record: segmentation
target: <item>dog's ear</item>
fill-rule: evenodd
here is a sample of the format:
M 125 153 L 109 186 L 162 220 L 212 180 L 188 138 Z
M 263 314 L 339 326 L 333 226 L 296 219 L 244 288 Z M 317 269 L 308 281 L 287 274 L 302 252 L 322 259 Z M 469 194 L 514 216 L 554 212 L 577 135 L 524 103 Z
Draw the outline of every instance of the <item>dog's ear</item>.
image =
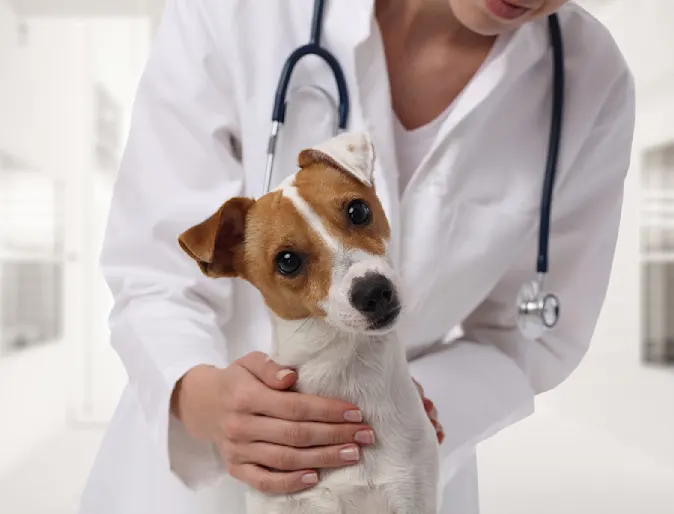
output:
M 375 150 L 369 134 L 358 132 L 345 132 L 320 144 L 300 152 L 298 159 L 299 168 L 303 168 L 311 164 L 319 162 L 334 166 L 350 174 L 369 187 L 373 187 L 373 177 L 375 157 Z
M 247 213 L 255 201 L 248 198 L 237 197 L 229 200 L 220 207 L 217 212 L 204 221 L 190 228 L 181 234 L 178 238 L 179 246 L 197 263 L 204 274 L 212 278 L 227 277 L 235 277 L 242 274 L 243 250 Z

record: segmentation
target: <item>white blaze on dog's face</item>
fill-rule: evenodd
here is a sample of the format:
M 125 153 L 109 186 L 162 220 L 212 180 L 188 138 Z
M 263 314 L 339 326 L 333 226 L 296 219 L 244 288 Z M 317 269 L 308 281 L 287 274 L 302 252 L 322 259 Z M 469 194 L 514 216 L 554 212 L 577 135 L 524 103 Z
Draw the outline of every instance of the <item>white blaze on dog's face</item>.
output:
M 299 171 L 287 179 L 275 190 L 257 200 L 235 198 L 227 202 L 212 217 L 182 234 L 179 239 L 183 249 L 198 262 L 203 272 L 211 277 L 239 277 L 249 281 L 261 292 L 269 308 L 280 318 L 294 320 L 316 317 L 339 329 L 354 332 L 384 332 L 392 329 L 400 314 L 400 303 L 396 277 L 389 263 L 386 252 L 390 233 L 389 225 L 375 191 L 372 178 L 375 155 L 370 139 L 366 134 L 346 133 L 299 154 Z

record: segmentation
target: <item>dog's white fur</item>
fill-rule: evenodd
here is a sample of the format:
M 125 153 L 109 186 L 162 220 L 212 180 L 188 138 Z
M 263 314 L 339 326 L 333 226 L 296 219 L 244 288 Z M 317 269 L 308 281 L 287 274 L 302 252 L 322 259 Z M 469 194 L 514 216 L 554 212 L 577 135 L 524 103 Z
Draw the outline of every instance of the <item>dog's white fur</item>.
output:
M 311 149 L 327 156 L 337 165 L 351 174 L 360 181 L 368 186 L 372 186 L 373 182 L 373 177 L 375 157 L 374 147 L 368 133 L 352 132 L 345 132 L 322 143 L 315 146 Z
M 436 433 L 428 418 L 419 394 L 409 374 L 404 348 L 391 328 L 377 332 L 367 330 L 367 320 L 349 302 L 349 293 L 354 279 L 372 271 L 385 275 L 396 286 L 396 276 L 386 258 L 369 254 L 361 250 L 346 249 L 324 229 L 319 217 L 297 193 L 292 175 L 278 187 L 290 199 L 309 225 L 323 240 L 332 253 L 335 263 L 330 290 L 324 306 L 327 316 L 325 320 L 313 319 L 286 321 L 271 314 L 274 350 L 271 356 L 278 363 L 298 370 L 297 389 L 302 392 L 343 399 L 352 402 L 362 410 L 364 421 L 372 427 L 376 436 L 375 445 L 361 448 L 361 459 L 356 465 L 321 471 L 318 485 L 295 495 L 268 496 L 250 489 L 248 496 L 248 513 L 253 514 L 431 514 L 437 513 L 438 446 Z M 345 133 L 315 148 L 366 185 L 371 186 L 375 152 L 367 134 Z

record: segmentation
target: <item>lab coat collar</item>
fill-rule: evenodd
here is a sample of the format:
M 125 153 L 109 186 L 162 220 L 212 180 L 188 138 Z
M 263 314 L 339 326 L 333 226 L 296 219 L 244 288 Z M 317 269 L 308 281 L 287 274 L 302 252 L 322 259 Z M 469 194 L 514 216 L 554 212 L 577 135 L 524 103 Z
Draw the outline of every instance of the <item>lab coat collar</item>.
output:
M 328 2 L 327 7 L 324 13 L 324 26 L 332 26 L 332 29 L 324 31 L 324 37 L 327 43 L 329 47 L 332 39 L 338 39 L 341 46 L 345 45 L 350 48 L 354 49 L 371 35 L 375 21 L 375 0 L 340 0 L 336 1 Z
M 453 107 L 441 127 L 429 152 L 422 161 L 415 173 L 411 178 L 401 200 L 403 208 L 407 198 L 407 194 L 435 160 L 439 148 L 447 149 L 451 142 L 450 137 L 454 136 L 456 132 L 485 101 L 499 101 L 512 84 L 536 63 L 549 49 L 549 43 L 547 39 L 547 20 L 528 23 L 513 31 L 505 33 L 498 37 L 485 61 L 453 103 Z
M 547 40 L 541 37 L 540 22 L 533 22 L 498 37 L 488 57 L 461 94 L 455 100 L 455 107 L 451 112 L 441 130 L 439 139 L 443 138 L 460 123 L 467 119 L 470 114 L 488 98 L 498 99 L 499 95 L 498 91 L 506 91 L 508 86 L 520 77 L 548 50 L 549 44 Z

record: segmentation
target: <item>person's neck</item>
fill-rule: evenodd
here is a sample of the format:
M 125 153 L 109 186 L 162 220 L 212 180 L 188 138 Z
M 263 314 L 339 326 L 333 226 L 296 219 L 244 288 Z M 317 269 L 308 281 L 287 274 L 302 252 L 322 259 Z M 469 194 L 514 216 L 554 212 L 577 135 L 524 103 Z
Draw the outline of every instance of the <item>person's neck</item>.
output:
M 448 0 L 376 0 L 376 17 L 379 25 L 387 30 L 394 31 L 401 44 L 410 51 L 426 46 L 430 44 L 457 47 L 491 46 L 495 39 L 472 32 L 459 21 L 453 11 Z

